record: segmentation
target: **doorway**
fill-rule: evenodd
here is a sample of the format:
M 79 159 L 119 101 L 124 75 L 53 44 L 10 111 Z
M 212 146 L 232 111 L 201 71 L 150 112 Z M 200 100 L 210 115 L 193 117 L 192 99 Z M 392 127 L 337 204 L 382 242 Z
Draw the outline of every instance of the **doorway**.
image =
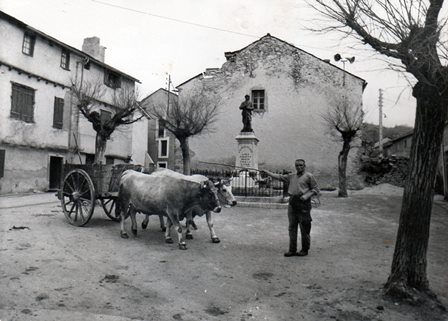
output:
M 62 175 L 63 157 L 51 156 L 50 155 L 49 182 L 49 189 L 50 191 L 59 189 L 62 179 Z

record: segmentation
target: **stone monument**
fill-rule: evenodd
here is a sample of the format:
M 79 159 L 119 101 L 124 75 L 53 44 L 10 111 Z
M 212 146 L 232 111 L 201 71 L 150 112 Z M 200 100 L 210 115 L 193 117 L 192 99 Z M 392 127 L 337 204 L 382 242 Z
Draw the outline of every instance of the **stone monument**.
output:
M 236 159 L 236 165 L 238 171 L 244 168 L 253 169 L 258 169 L 258 145 L 259 139 L 255 136 L 254 132 L 241 132 L 236 138 L 238 146 L 238 153 Z
M 243 128 L 240 133 L 236 138 L 238 145 L 238 153 L 236 159 L 236 166 L 239 171 L 244 168 L 253 169 L 258 169 L 258 139 L 255 135 L 251 125 L 253 107 L 250 101 L 250 95 L 245 95 L 245 101 L 242 102 L 239 108 L 242 112 L 242 116 Z

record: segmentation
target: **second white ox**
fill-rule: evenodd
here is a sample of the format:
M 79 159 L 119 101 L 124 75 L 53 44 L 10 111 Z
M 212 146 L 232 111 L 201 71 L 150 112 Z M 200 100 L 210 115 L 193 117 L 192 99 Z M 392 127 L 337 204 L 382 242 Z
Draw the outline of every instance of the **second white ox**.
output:
M 149 175 L 130 170 L 123 172 L 121 177 L 116 211 L 120 213 L 121 219 L 121 236 L 126 239 L 128 236 L 125 230 L 125 219 L 129 216 L 131 216 L 133 235 L 137 234 L 136 212 L 140 212 L 151 215 L 155 213 L 167 216 L 175 227 L 178 234 L 178 243 L 180 249 L 186 249 L 185 241 L 183 238 L 182 229 L 178 219 L 182 216 L 185 209 L 197 206 L 207 211 L 211 211 L 220 212 L 221 209 L 217 195 L 217 191 L 212 182 L 208 180 L 199 182 L 191 177 L 169 170 L 159 172 Z M 166 239 L 169 239 L 169 229 L 166 229 Z M 191 216 L 187 216 L 187 221 L 191 220 Z

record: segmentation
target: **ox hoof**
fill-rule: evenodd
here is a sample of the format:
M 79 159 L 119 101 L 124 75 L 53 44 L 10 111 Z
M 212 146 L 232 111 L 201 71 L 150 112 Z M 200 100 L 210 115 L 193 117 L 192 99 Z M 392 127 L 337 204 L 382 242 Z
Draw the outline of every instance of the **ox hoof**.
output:
M 193 239 L 193 235 L 191 234 L 186 234 L 186 239 L 191 240 Z
M 214 237 L 213 239 L 212 237 L 212 243 L 220 243 L 220 239 L 218 237 Z
M 121 232 L 120 234 L 121 238 L 125 238 L 125 239 L 129 238 L 128 234 L 125 232 Z
M 187 248 L 186 244 L 184 243 L 179 243 L 179 249 L 182 250 L 186 250 Z
M 165 238 L 165 242 L 169 244 L 172 244 L 173 242 L 174 241 L 170 238 L 167 238 L 166 240 Z
M 132 234 L 135 236 L 137 236 L 137 229 L 132 229 Z
M 161 227 L 161 230 L 164 232 L 166 232 L 166 227 Z
M 142 222 L 141 227 L 143 228 L 141 229 L 146 229 L 148 225 L 148 223 Z

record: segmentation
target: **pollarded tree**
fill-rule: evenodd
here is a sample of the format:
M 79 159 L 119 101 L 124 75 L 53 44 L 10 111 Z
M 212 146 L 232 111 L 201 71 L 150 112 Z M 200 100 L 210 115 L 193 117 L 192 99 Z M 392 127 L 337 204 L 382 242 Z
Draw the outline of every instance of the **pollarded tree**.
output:
M 391 271 L 385 287 L 386 294 L 396 297 L 402 297 L 415 301 L 433 296 L 429 288 L 427 276 L 427 253 L 436 170 L 439 157 L 444 125 L 447 118 L 448 94 L 448 85 L 447 48 L 443 42 L 442 34 L 446 38 L 446 18 L 439 17 L 444 1 L 437 0 L 308 0 L 309 4 L 329 19 L 333 24 L 322 29 L 341 31 L 370 46 L 379 53 L 392 58 L 391 66 L 411 74 L 417 80 L 412 90 L 417 102 L 415 123 L 410 156 L 409 174 L 406 180 Z
M 328 109 L 328 111 L 321 116 L 329 128 L 331 133 L 342 141 L 342 148 L 338 156 L 338 170 L 339 186 L 338 197 L 347 197 L 347 181 L 346 177 L 347 161 L 350 150 L 352 148 L 352 144 L 359 132 L 363 123 L 364 113 L 361 105 L 352 106 L 347 99 L 342 99 Z
M 78 81 L 72 81 L 71 92 L 77 100 L 76 105 L 80 111 L 92 125 L 93 128 L 96 132 L 94 165 L 100 163 L 104 157 L 107 143 L 113 133 L 118 127 L 131 124 L 141 119 L 143 116 L 140 111 L 141 109 L 138 103 L 138 92 L 131 87 L 127 87 L 115 89 L 113 96 L 112 104 L 108 106 L 108 111 L 111 111 L 110 117 L 102 117 L 101 112 L 100 105 L 105 103 L 99 102 L 107 90 L 100 81 L 90 82 L 86 81 L 82 82 Z M 137 111 L 140 115 L 136 115 Z
M 183 173 L 190 176 L 191 166 L 191 159 L 189 145 L 189 138 L 198 135 L 213 131 L 212 126 L 216 119 L 218 112 L 218 100 L 214 97 L 212 97 L 201 90 L 182 95 L 179 99 L 173 101 L 169 106 L 161 104 L 157 105 L 153 104 L 144 107 L 150 116 L 160 120 L 165 128 L 173 134 L 179 142 L 182 153 L 183 163 Z

